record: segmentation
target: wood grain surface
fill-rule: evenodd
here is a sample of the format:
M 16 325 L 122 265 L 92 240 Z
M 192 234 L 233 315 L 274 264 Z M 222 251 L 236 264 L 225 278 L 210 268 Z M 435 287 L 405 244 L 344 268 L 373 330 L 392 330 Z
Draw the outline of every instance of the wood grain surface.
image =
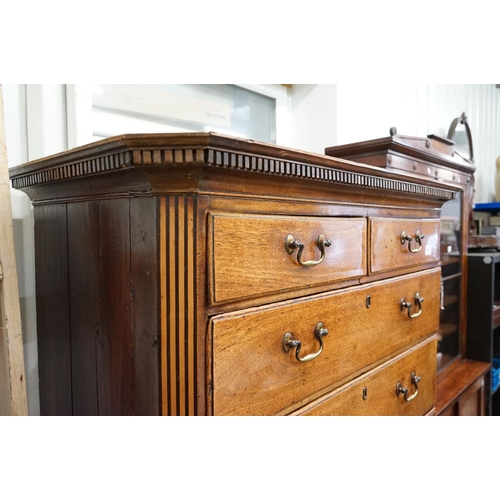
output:
M 421 265 L 425 263 L 437 263 L 440 258 L 440 221 L 435 219 L 426 219 L 372 218 L 370 222 L 370 239 L 371 249 L 370 272 L 375 273 L 387 270 Z M 408 242 L 401 244 L 401 236 L 402 230 L 412 238 L 411 245 L 411 250 L 418 250 L 419 244 L 414 240 L 417 231 L 424 236 L 420 251 L 413 253 L 409 251 Z
M 436 363 L 437 337 L 433 336 L 360 378 L 325 397 L 298 411 L 296 415 L 321 416 L 421 416 L 431 411 L 434 407 L 436 396 Z M 408 397 L 415 395 L 416 388 L 411 379 L 412 372 L 421 377 L 418 383 L 418 394 L 410 401 L 405 401 L 402 394 L 398 395 L 395 388 L 399 382 L 408 390 Z
M 440 276 L 438 246 L 441 203 L 454 198 L 457 190 L 432 179 L 421 179 L 380 168 L 213 133 L 185 134 L 132 134 L 111 138 L 20 166 L 11 171 L 12 182 L 31 197 L 35 207 L 37 286 L 39 315 L 41 405 L 44 414 L 115 415 L 258 415 L 287 414 L 339 388 L 419 343 L 438 329 Z M 329 331 L 320 357 L 308 363 L 301 363 L 283 349 L 282 338 L 289 331 L 302 342 L 303 355 L 318 351 L 314 330 L 320 320 Z M 304 244 L 303 260 L 318 260 L 320 253 L 316 240 L 321 233 L 333 241 L 320 264 L 307 268 L 298 263 L 296 249 L 290 256 L 284 248 L 288 233 Z M 412 235 L 418 229 L 425 234 L 424 247 L 419 255 L 406 253 L 398 240 L 402 229 Z M 413 302 L 417 291 L 424 297 L 421 316 L 410 319 L 400 300 Z
M 14 244 L 10 187 L 4 117 L 3 92 L 0 84 L 0 415 L 28 415 L 24 357 L 24 350 L 19 295 L 18 276 Z
M 302 288 L 366 275 L 366 241 L 367 223 L 365 218 L 319 218 L 237 215 L 221 215 L 212 215 L 211 240 L 213 260 L 211 263 L 214 303 L 268 294 L 289 289 Z M 321 254 L 317 241 L 321 233 L 332 242 L 331 247 L 325 247 L 325 259 L 318 265 L 307 267 L 300 265 L 297 259 L 298 250 L 294 250 L 291 255 L 286 252 L 285 243 L 288 233 L 305 245 L 301 261 L 319 261 Z
M 349 376 L 353 376 L 378 360 L 436 331 L 439 326 L 439 269 L 372 284 L 308 299 L 291 301 L 274 306 L 263 307 L 217 317 L 212 320 L 213 352 L 213 411 L 215 415 L 241 414 L 256 415 L 274 414 L 287 407 L 301 404 L 303 399 Z M 293 351 L 285 352 L 282 344 L 283 336 L 288 332 L 302 342 L 302 355 L 316 352 L 320 346 L 314 334 L 316 325 L 320 320 L 330 332 L 324 339 L 324 351 L 311 362 L 301 363 L 296 360 Z M 425 298 L 421 316 L 412 319 L 401 309 L 400 298 L 411 300 L 417 291 Z M 370 298 L 370 307 L 366 307 L 368 294 Z

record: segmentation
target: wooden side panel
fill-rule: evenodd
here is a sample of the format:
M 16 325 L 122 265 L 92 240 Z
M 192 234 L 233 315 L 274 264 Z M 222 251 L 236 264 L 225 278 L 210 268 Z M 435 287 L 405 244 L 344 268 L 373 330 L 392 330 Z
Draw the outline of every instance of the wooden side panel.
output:
M 158 240 L 157 198 L 136 198 L 130 200 L 131 261 L 131 295 L 132 305 L 131 316 L 133 340 L 133 372 L 134 390 L 133 413 L 137 415 L 159 415 L 160 411 L 159 328 L 158 285 L 159 281 L 157 276 L 158 260 L 157 248 Z
M 72 371 L 73 415 L 97 415 L 99 411 L 97 393 L 98 382 L 97 377 L 96 341 L 101 338 L 100 331 L 101 326 L 100 275 L 100 262 L 99 201 L 68 204 L 68 250 L 70 285 L 69 295 L 71 308 L 71 349 Z
M 125 415 L 133 413 L 133 358 L 131 320 L 130 259 L 130 223 L 128 199 L 116 199 L 100 201 L 101 279 L 100 283 L 102 307 L 102 320 L 98 341 L 97 360 L 99 384 L 98 389 L 99 415 Z
M 67 223 L 67 204 L 55 204 L 35 206 L 35 253 L 37 309 L 37 324 L 39 367 L 40 407 L 41 415 L 72 415 L 72 397 L 70 328 L 69 305 Z
M 469 359 L 466 359 L 456 365 L 443 376 L 438 376 L 437 386 L 436 409 L 437 415 L 448 415 L 450 414 L 459 415 L 461 411 L 460 407 L 462 402 L 466 400 L 469 395 L 468 391 L 471 390 L 473 394 L 473 398 L 478 398 L 475 394 L 479 388 L 473 388 L 474 384 L 478 383 L 483 384 L 485 378 L 490 384 L 488 373 L 492 364 Z M 484 414 L 486 411 L 484 404 L 480 414 Z M 484 388 L 480 388 L 482 393 Z M 484 394 L 480 397 L 484 398 Z
M 197 394 L 197 369 L 196 365 L 198 321 L 196 284 L 197 276 L 196 266 L 197 258 L 197 246 L 196 197 L 178 197 L 174 196 L 160 199 L 160 263 L 161 289 L 161 311 L 162 353 L 161 357 L 162 389 L 162 414 L 167 415 L 194 415 L 198 413 Z
M 459 416 L 485 416 L 485 384 L 484 377 L 482 377 L 473 384 L 459 400 Z
M 117 200 L 81 202 L 68 205 L 68 245 L 71 330 L 71 350 L 73 415 L 158 415 L 160 407 L 159 376 L 157 254 L 157 221 L 156 198 L 137 198 Z

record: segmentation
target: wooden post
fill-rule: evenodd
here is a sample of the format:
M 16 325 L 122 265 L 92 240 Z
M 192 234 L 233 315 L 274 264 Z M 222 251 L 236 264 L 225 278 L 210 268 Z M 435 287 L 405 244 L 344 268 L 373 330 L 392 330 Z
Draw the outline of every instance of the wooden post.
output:
M 22 332 L 19 296 L 13 234 L 12 213 L 5 133 L 3 99 L 2 87 L 0 84 L 0 415 L 28 415 Z

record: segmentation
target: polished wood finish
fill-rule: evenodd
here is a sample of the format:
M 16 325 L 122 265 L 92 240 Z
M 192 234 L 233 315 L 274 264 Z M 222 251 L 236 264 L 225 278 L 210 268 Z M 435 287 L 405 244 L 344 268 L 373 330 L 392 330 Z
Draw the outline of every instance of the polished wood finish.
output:
M 40 392 L 40 411 L 42 415 L 72 415 L 72 378 L 71 355 L 70 300 L 68 273 L 68 229 L 66 204 L 36 206 L 34 209 L 36 219 L 35 244 L 35 281 L 37 289 L 37 339 Z M 50 398 L 44 397 L 44 389 L 50 391 Z M 78 241 L 81 245 L 83 241 L 79 237 Z M 82 363 L 86 362 L 84 357 Z
M 197 217 L 198 199 L 192 196 L 160 197 L 160 241 L 161 293 L 162 371 L 162 414 L 191 415 L 198 413 L 198 405 L 204 408 L 205 398 L 196 398 L 198 383 L 204 384 L 204 370 L 200 371 L 196 356 L 198 351 L 202 354 L 202 346 L 198 346 L 197 334 L 200 326 L 206 320 L 199 320 L 199 316 L 198 297 L 196 293 L 198 272 L 197 265 L 197 255 L 204 252 L 204 242 L 197 240 Z
M 369 274 L 369 262 L 378 262 L 372 242 L 372 220 L 386 220 L 390 228 L 394 219 L 431 224 L 430 242 L 444 202 L 454 198 L 457 192 L 437 181 L 409 178 L 384 169 L 212 133 L 121 135 L 11 169 L 12 184 L 28 193 L 35 207 L 40 387 L 42 414 L 155 415 L 289 414 L 426 342 L 438 329 L 439 301 L 439 263 L 435 260 L 407 255 L 407 263 L 387 262 L 378 272 Z M 302 363 L 283 348 L 283 337 L 289 330 L 303 342 L 304 355 L 318 351 L 314 331 L 319 320 L 325 323 L 324 351 L 314 360 Z M 304 268 L 284 247 L 289 232 L 305 244 L 304 259 L 318 260 L 317 231 L 332 239 L 322 263 Z M 412 303 L 417 292 L 425 298 L 419 317 L 410 318 L 400 299 Z M 408 413 L 432 414 L 432 403 L 418 408 Z M 435 378 L 435 367 L 426 366 L 423 381 Z
M 390 218 L 371 218 L 370 223 L 370 237 L 371 251 L 370 272 L 374 273 L 428 263 L 437 263 L 440 257 L 439 236 L 439 221 L 435 219 L 421 220 Z M 413 239 L 409 242 L 401 243 L 401 236 L 403 232 Z M 420 244 L 415 241 L 415 237 L 418 233 L 425 236 Z M 415 252 L 411 253 L 410 248 Z
M 455 153 L 453 141 L 430 135 L 426 137 L 415 137 L 400 135 L 391 129 L 391 136 L 362 142 L 325 148 L 326 154 L 333 157 L 347 159 L 380 167 L 392 172 L 397 172 L 406 178 L 411 178 L 441 182 L 452 190 L 457 192 L 461 202 L 459 218 L 460 235 L 457 243 L 460 251 L 456 257 L 444 256 L 441 260 L 444 294 L 443 307 L 447 308 L 451 299 L 456 300 L 457 321 L 449 322 L 447 311 L 443 311 L 443 321 L 440 327 L 440 342 L 446 342 L 457 350 L 454 355 L 445 354 L 439 360 L 437 381 L 439 398 L 449 396 L 453 400 L 439 402 L 441 407 L 452 408 L 456 390 L 459 394 L 467 390 L 468 385 L 474 384 L 476 379 L 465 376 L 454 380 L 447 377 L 457 368 L 463 371 L 468 364 L 462 365 L 469 355 L 467 350 L 468 340 L 467 324 L 468 320 L 466 293 L 468 284 L 467 261 L 467 243 L 469 232 L 469 218 L 472 204 L 475 166 L 472 162 Z M 454 383 L 456 387 L 450 392 L 449 385 Z M 452 288 L 452 296 L 448 296 L 448 288 Z M 452 281 L 459 283 L 456 287 Z
M 268 295 L 283 289 L 302 288 L 366 275 L 367 223 L 366 218 L 316 218 L 251 216 L 236 214 L 211 214 L 209 229 L 211 235 L 212 273 L 212 302 L 217 303 L 261 295 Z M 298 249 L 289 254 L 286 250 L 285 240 L 289 233 L 304 244 L 304 251 L 300 261 L 318 261 L 320 257 L 317 241 L 321 234 L 332 241 L 330 246 L 324 249 L 325 256 L 323 262 L 308 269 L 298 263 L 297 257 Z
M 263 308 L 253 311 L 245 310 L 215 317 L 212 322 L 213 360 L 213 411 L 215 415 L 238 414 L 274 414 L 295 406 L 311 396 L 361 372 L 365 368 L 436 331 L 439 325 L 439 270 L 437 269 L 346 290 Z M 293 353 L 284 351 L 282 341 L 285 333 L 290 332 L 301 341 L 304 354 L 318 351 L 318 341 L 314 335 L 315 327 L 320 320 L 329 331 L 324 340 L 324 350 L 317 359 L 304 364 L 297 361 Z M 410 318 L 400 304 L 401 298 L 411 299 L 418 291 L 425 299 L 421 316 Z M 366 306 L 370 295 L 370 307 Z
M 395 134 L 387 137 L 350 144 L 329 147 L 325 148 L 325 154 L 332 157 L 348 159 L 370 165 L 382 166 L 390 170 L 405 172 L 412 177 L 439 180 L 451 186 L 467 186 L 472 183 L 471 178 L 475 170 L 474 164 L 455 154 L 452 141 L 444 141 L 436 136 L 422 137 L 415 137 Z
M 149 216 L 157 210 L 154 198 L 127 199 L 123 198 L 65 204 L 35 205 L 36 245 L 37 320 L 41 414 L 46 415 L 109 415 L 132 414 L 149 415 L 158 413 L 159 384 L 157 367 L 159 353 L 157 295 L 157 234 L 155 219 Z
M 435 356 L 437 340 L 436 335 L 376 368 L 367 374 L 344 386 L 340 389 L 306 406 L 298 411 L 295 415 L 318 416 L 338 415 L 343 416 L 398 416 L 423 415 L 434 410 L 436 387 Z M 425 374 L 418 383 L 418 392 L 413 399 L 406 401 L 402 394 L 398 394 L 396 390 L 397 384 L 401 383 L 408 391 L 408 400 L 414 395 L 416 390 L 411 378 L 413 372 L 418 376 L 421 373 Z
M 489 363 L 482 362 L 471 360 L 465 360 L 460 363 L 455 363 L 446 373 L 441 379 L 437 387 L 436 411 L 439 416 L 456 416 L 469 415 L 482 416 L 486 415 L 485 385 L 490 367 Z
M 67 205 L 68 255 L 68 273 L 74 277 L 69 285 L 68 303 L 74 304 L 70 324 L 72 351 L 69 364 L 73 366 L 72 371 L 81 375 L 72 377 L 72 408 L 68 407 L 66 414 L 73 412 L 77 415 L 98 415 L 97 377 L 97 362 L 96 351 L 99 345 L 98 340 L 98 333 L 100 326 L 100 317 L 101 305 L 99 295 L 100 286 L 99 241 L 99 233 L 100 205 L 98 201 L 71 204 Z M 41 347 L 45 347 L 45 354 L 40 354 L 40 363 L 50 356 L 50 349 L 42 343 L 39 335 L 38 343 L 39 353 Z M 90 239 L 96 239 L 94 244 L 85 245 L 81 242 Z M 56 411 L 43 408 L 43 413 L 52 413 Z M 79 269 L 85 269 L 84 273 Z M 46 370 L 40 370 L 43 374 Z

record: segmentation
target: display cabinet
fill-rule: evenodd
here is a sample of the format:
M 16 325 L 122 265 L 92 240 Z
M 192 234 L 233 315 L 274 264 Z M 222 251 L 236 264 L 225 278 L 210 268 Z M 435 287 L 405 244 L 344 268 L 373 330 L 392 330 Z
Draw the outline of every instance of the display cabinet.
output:
M 469 312 L 467 350 L 471 357 L 485 362 L 492 363 L 491 375 L 486 386 L 486 395 L 487 413 L 493 415 L 500 415 L 500 395 L 499 389 L 500 359 L 500 253 L 496 251 L 483 251 L 476 253 L 470 253 L 468 260 L 469 281 L 467 298 Z

